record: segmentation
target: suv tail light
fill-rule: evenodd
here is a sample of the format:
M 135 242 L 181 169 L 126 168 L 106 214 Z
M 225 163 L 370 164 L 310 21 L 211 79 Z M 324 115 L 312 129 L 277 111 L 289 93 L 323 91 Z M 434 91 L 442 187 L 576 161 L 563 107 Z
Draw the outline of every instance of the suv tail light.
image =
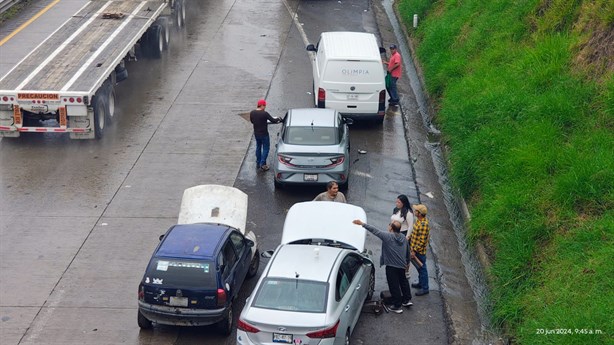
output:
M 260 330 L 241 319 L 239 319 L 237 326 L 238 329 L 244 331 L 248 333 L 256 333 L 260 332 Z
M 306 336 L 310 338 L 322 339 L 325 338 L 334 338 L 336 335 L 337 329 L 339 325 L 340 321 L 338 320 L 334 325 L 328 328 L 320 330 L 313 332 L 307 333 Z
M 225 291 L 223 291 L 225 290 L 220 288 L 218 289 L 217 290 L 217 306 L 220 307 L 224 306 L 226 304 L 227 296 Z
M 319 88 L 318 91 L 318 98 L 317 107 L 320 108 L 325 108 L 326 91 L 322 88 Z

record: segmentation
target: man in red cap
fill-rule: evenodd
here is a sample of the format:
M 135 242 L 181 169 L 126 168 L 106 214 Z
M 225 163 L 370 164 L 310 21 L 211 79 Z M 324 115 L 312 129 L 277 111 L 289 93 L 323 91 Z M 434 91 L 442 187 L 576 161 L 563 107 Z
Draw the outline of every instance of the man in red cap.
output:
M 250 120 L 253 125 L 254 131 L 254 135 L 256 142 L 256 153 L 257 169 L 264 171 L 270 170 L 266 162 L 269 153 L 270 145 L 270 140 L 268 130 L 268 125 L 269 121 L 272 123 L 278 123 L 282 121 L 282 119 L 278 117 L 274 118 L 265 110 L 266 106 L 266 102 L 264 99 L 260 99 L 257 103 L 257 109 L 250 112 Z

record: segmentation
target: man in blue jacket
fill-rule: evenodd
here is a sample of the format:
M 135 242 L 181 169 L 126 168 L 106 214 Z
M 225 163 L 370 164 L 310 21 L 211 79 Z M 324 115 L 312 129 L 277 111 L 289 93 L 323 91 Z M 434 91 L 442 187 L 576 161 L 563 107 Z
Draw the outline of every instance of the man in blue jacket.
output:
M 392 306 L 384 306 L 390 311 L 399 314 L 403 312 L 402 305 L 407 307 L 412 306 L 410 285 L 405 275 L 406 270 L 409 269 L 410 257 L 410 251 L 408 242 L 406 237 L 400 233 L 401 225 L 397 220 L 389 224 L 387 233 L 357 219 L 352 222 L 361 226 L 382 240 L 382 247 L 380 261 L 380 266 L 386 265 L 386 276 L 391 296 Z

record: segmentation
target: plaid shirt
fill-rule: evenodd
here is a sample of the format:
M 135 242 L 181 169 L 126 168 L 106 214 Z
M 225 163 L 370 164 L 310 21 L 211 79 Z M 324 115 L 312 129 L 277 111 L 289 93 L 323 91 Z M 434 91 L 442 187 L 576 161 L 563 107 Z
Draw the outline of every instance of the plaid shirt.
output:
M 429 237 L 430 227 L 427 217 L 420 219 L 416 217 L 416 219 L 413 225 L 413 229 L 410 238 L 410 248 L 419 254 L 425 255 L 426 254 Z

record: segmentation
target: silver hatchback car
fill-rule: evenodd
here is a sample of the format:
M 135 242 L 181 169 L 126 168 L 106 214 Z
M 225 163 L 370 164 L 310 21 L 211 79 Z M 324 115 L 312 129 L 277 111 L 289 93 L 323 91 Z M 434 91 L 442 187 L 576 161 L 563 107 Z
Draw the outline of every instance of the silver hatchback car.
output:
M 337 110 L 329 109 L 306 108 L 289 110 L 284 119 L 282 128 L 278 134 L 276 146 L 274 169 L 274 181 L 275 187 L 291 184 L 326 184 L 334 179 L 342 189 L 347 189 L 349 169 L 349 150 L 350 146 L 348 124 L 352 123 L 352 119 L 344 119 Z

